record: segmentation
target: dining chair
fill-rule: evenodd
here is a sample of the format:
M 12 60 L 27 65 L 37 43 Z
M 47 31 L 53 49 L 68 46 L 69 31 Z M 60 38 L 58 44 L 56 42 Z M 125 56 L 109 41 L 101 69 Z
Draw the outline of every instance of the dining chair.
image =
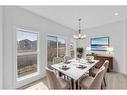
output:
M 83 78 L 79 83 L 80 83 L 80 87 L 83 89 L 101 89 L 101 86 L 103 79 L 105 71 L 105 67 L 103 65 L 99 70 L 95 77 L 89 76 Z
M 94 60 L 94 56 L 90 55 L 88 55 L 84 58 L 87 60 Z
M 64 61 L 63 58 L 59 57 L 54 57 L 53 60 L 53 64 L 60 63 Z
M 72 59 L 70 56 L 64 56 L 64 62 L 66 62 Z
M 105 68 L 105 74 L 103 79 L 105 87 L 107 85 L 106 80 L 106 73 L 108 68 L 109 62 L 110 61 L 106 60 L 105 61 L 102 66 L 106 67 Z M 91 72 L 90 72 L 92 76 L 95 76 L 99 70 L 99 68 L 95 67 L 97 68 L 92 68 Z
M 55 64 L 59 63 L 64 62 L 64 59 L 60 57 L 54 57 L 53 60 L 53 64 Z M 63 74 L 59 72 L 58 73 L 58 74 L 61 78 L 63 75 Z M 65 76 L 64 75 L 64 77 L 65 77 Z
M 48 65 L 47 68 L 51 69 L 49 70 L 54 70 L 52 66 L 51 68 L 51 65 Z
M 58 76 L 57 77 L 54 71 L 55 70 L 52 70 L 47 67 L 46 68 L 47 78 L 49 89 L 69 89 L 70 87 L 70 81 L 65 80 L 61 78 Z

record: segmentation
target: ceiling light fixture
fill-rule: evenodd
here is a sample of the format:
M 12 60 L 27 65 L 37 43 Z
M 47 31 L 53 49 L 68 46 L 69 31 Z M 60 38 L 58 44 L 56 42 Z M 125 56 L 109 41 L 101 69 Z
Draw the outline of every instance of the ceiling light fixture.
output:
M 114 13 L 115 16 L 119 15 L 119 13 L 115 12 L 117 13 Z
M 78 39 L 76 40 L 81 39 L 82 39 L 82 40 L 86 38 L 86 35 L 85 34 L 81 34 L 81 27 L 80 23 L 81 19 L 78 19 L 79 23 L 79 30 L 77 34 L 72 36 L 74 37 L 72 38 Z

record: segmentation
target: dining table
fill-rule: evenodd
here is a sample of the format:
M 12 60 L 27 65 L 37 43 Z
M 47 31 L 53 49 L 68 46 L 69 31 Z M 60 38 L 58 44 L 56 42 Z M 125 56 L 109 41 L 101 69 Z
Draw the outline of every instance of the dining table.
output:
M 50 66 L 55 69 L 57 71 L 63 74 L 71 79 L 71 83 L 72 89 L 78 89 L 79 86 L 78 85 L 79 80 L 85 75 L 89 73 L 89 70 L 99 62 L 99 60 L 93 60 L 89 62 L 88 60 L 82 59 L 77 59 L 79 60 L 75 59 L 71 59 L 73 60 L 68 60 L 70 61 L 66 62 L 57 63 Z

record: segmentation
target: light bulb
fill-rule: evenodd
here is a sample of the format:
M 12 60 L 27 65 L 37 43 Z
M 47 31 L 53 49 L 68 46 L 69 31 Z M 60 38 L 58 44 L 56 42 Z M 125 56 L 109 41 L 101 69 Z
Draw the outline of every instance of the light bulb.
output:
M 81 36 L 83 35 L 79 34 L 79 38 L 81 38 Z
M 91 50 L 91 47 L 87 47 L 86 50 L 89 51 Z

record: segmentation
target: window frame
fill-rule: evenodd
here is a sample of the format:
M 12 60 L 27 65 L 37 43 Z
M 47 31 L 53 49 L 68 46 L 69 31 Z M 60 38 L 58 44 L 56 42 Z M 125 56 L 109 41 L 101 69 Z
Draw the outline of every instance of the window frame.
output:
M 77 44 L 76 46 L 77 41 L 73 39 L 70 39 L 69 45 L 70 45 L 71 41 L 73 43 L 74 47 L 72 51 L 74 51 L 74 58 L 78 57 L 76 55 L 76 50 Z M 71 57 L 71 53 L 70 46 L 69 47 L 69 53 Z
M 39 66 L 40 68 L 39 63 L 39 32 L 38 31 L 34 31 L 30 29 L 16 28 L 16 40 L 15 38 L 16 42 L 16 80 L 19 81 L 26 80 L 24 79 L 30 78 L 39 74 L 40 72 Z M 23 32 L 32 33 L 36 33 L 37 35 L 37 50 L 32 52 L 26 52 L 18 53 L 17 46 L 17 32 L 19 32 L 19 31 Z M 28 55 L 28 56 L 33 54 L 36 54 L 37 56 L 37 72 L 32 73 L 21 77 L 18 77 L 18 56 Z
M 58 38 L 56 39 L 61 38 L 65 40 L 65 42 L 66 50 L 65 48 L 66 52 L 65 50 L 65 55 L 67 55 L 67 47 L 68 49 L 67 44 L 67 38 L 63 36 L 59 35 L 47 34 L 46 38 L 47 36 L 46 42 L 47 40 L 46 51 L 46 59 L 48 59 L 48 50 L 47 52 L 48 46 L 47 48 L 48 44 L 48 36 L 52 36 Z M 58 39 L 57 41 L 57 58 L 58 56 Z M 46 60 L 47 64 L 48 66 L 48 60 Z

